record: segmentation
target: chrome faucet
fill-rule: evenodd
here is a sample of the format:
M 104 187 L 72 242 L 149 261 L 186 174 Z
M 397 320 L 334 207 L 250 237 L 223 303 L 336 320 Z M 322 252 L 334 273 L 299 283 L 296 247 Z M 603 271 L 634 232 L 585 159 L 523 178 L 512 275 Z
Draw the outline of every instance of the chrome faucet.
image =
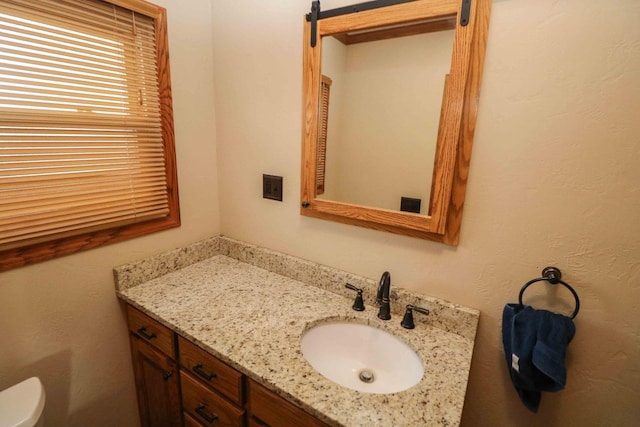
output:
M 389 298 L 390 290 L 390 273 L 385 271 L 382 275 L 378 287 L 377 292 L 376 303 L 380 306 L 379 310 L 378 317 L 383 320 L 388 320 L 391 318 L 390 311 L 390 302 Z

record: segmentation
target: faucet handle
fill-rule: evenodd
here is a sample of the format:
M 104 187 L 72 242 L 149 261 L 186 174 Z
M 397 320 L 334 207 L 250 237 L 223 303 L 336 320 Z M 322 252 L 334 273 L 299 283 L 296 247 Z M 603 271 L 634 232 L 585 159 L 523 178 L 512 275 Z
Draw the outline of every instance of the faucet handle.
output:
M 353 306 L 352 305 L 353 310 L 358 311 L 364 311 L 365 309 L 363 301 L 363 289 L 358 288 L 353 285 L 349 283 L 348 283 L 344 286 L 347 288 L 356 291 L 357 293 Z
M 407 329 L 414 329 L 415 325 L 413 317 L 413 311 L 419 312 L 419 313 L 427 315 L 429 314 L 429 310 L 421 307 L 414 306 L 410 304 L 406 306 L 406 311 L 402 321 L 401 322 L 401 326 Z

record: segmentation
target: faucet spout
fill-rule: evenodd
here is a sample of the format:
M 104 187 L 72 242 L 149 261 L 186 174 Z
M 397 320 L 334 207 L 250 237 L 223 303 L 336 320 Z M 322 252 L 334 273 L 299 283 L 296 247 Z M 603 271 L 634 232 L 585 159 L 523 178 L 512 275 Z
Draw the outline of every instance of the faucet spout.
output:
M 378 287 L 377 292 L 376 303 L 380 306 L 379 310 L 378 317 L 383 320 L 388 320 L 391 318 L 390 311 L 390 301 L 389 297 L 390 293 L 390 273 L 385 271 L 382 275 Z

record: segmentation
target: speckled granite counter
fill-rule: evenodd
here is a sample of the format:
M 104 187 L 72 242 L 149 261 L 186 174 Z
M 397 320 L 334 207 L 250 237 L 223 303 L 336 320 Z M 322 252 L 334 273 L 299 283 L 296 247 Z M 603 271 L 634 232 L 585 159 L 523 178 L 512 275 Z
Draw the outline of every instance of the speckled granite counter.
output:
M 376 426 L 458 425 L 461 416 L 478 318 L 477 311 L 402 290 L 392 286 L 392 320 L 384 322 L 376 317 L 377 309 L 371 305 L 375 291 L 375 281 L 223 237 L 215 237 L 187 247 L 114 269 L 118 296 L 258 382 L 328 423 L 337 426 Z M 415 350 L 424 362 L 425 374 L 421 382 L 406 391 L 385 395 L 361 393 L 335 384 L 314 370 L 302 356 L 299 343 L 302 333 L 311 326 L 338 318 L 371 325 L 395 334 Z M 403 308 L 408 302 L 431 309 L 430 316 L 416 316 L 416 330 L 407 330 L 399 326 Z M 353 293 L 343 288 L 346 281 L 365 289 L 366 311 L 352 311 Z

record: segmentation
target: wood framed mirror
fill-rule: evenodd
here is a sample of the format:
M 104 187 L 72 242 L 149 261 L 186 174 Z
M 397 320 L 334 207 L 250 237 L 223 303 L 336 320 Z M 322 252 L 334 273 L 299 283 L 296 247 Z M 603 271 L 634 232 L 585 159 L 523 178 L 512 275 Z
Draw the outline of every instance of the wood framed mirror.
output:
M 432 240 L 452 245 L 458 245 L 477 110 L 491 4 L 491 0 L 416 0 L 344 14 L 333 14 L 329 11 L 314 22 L 310 14 L 305 17 L 303 59 L 303 131 L 301 197 L 301 214 L 308 216 Z M 374 41 L 414 37 L 448 30 L 453 32 L 450 65 L 436 80 L 441 79 L 441 91 L 436 95 L 414 94 L 436 102 L 439 110 L 436 115 L 433 135 L 423 132 L 419 138 L 413 137 L 414 142 L 433 145 L 431 158 L 423 157 L 417 167 L 429 174 L 428 179 L 416 172 L 416 182 L 411 183 L 412 187 L 424 187 L 426 196 L 414 200 L 422 200 L 422 208 L 407 213 L 403 200 L 397 197 L 397 208 L 353 198 L 332 197 L 331 186 L 346 186 L 347 179 L 343 179 L 342 184 L 325 176 L 331 168 L 324 163 L 333 154 L 331 134 L 327 140 L 327 126 L 332 127 L 327 111 L 334 106 L 329 103 L 327 83 L 334 76 L 323 76 L 323 59 L 328 62 L 322 51 L 337 39 L 344 44 L 360 43 L 368 44 Z M 365 170 L 358 170 L 357 161 L 343 157 L 342 161 L 358 175 L 375 190 L 382 186 L 371 177 L 367 177 Z M 378 166 L 374 164 L 375 174 L 384 174 L 393 162 L 404 162 L 383 154 Z M 373 149 L 366 137 L 360 137 L 365 145 L 359 149 L 362 154 Z M 392 137 L 383 142 L 392 151 L 400 140 Z M 416 121 L 422 121 L 422 107 L 412 107 L 411 113 L 418 113 Z M 389 118 L 388 127 L 403 126 L 397 118 Z M 426 55 L 427 49 L 419 49 L 418 55 Z M 409 186 L 404 183 L 400 187 L 400 193 Z M 396 174 L 388 179 L 392 183 Z M 405 48 L 391 48 L 399 51 Z

